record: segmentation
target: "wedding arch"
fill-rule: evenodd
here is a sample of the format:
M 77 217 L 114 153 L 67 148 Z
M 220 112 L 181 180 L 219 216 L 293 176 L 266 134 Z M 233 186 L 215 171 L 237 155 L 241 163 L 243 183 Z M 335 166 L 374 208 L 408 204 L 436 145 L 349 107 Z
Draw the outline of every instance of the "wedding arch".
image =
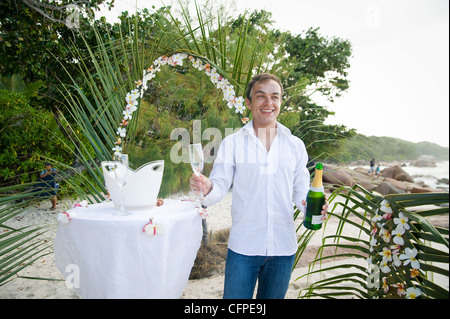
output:
M 127 131 L 127 126 L 132 118 L 133 112 L 137 110 L 138 103 L 138 99 L 142 99 L 144 93 L 148 88 L 147 83 L 156 76 L 156 72 L 160 71 L 162 66 L 166 65 L 173 66 L 182 66 L 183 62 L 186 58 L 190 61 L 193 67 L 206 73 L 217 89 L 221 90 L 223 94 L 223 98 L 227 103 L 228 108 L 233 110 L 240 115 L 244 114 L 245 107 L 244 102 L 244 98 L 236 95 L 233 85 L 224 77 L 217 72 L 216 68 L 212 67 L 210 63 L 204 63 L 201 58 L 196 58 L 185 53 L 177 53 L 170 56 L 162 56 L 154 60 L 152 64 L 149 68 L 143 70 L 143 78 L 135 82 L 136 88 L 126 94 L 125 98 L 126 102 L 125 108 L 123 111 L 123 117 L 116 132 L 117 138 L 115 145 L 112 149 L 114 152 L 114 156 L 120 156 L 122 153 L 122 138 L 126 137 Z M 241 117 L 242 124 L 246 124 L 249 120 L 249 117 Z

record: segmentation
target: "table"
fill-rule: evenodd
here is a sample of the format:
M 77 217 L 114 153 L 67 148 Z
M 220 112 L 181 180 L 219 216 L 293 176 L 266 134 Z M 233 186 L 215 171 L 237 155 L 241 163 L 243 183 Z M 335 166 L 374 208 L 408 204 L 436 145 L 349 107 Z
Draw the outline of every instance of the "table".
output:
M 70 219 L 67 223 L 59 223 L 55 239 L 54 250 L 56 266 L 66 279 L 66 283 L 71 283 L 82 298 L 179 298 L 187 284 L 189 275 L 201 243 L 202 233 L 202 220 L 194 202 L 165 199 L 164 205 L 145 210 L 134 210 L 130 216 L 114 216 L 115 209 L 112 202 L 88 205 L 88 207 L 77 207 L 68 211 Z M 143 227 L 148 223 L 150 218 L 163 230 L 159 235 L 151 236 L 143 231 Z

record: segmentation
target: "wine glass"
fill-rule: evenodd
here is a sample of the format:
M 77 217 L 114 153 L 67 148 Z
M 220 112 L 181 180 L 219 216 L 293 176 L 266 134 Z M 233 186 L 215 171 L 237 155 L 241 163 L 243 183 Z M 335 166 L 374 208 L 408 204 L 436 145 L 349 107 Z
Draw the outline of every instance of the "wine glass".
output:
M 129 168 L 128 155 L 126 154 L 121 154 L 115 157 L 114 172 L 117 182 L 119 186 L 122 198 L 121 204 L 119 210 L 113 213 L 114 215 L 121 216 L 126 216 L 131 214 L 131 212 L 124 210 L 124 191 L 123 189 L 127 182 L 129 172 Z
M 190 144 L 189 147 L 189 157 L 191 165 L 193 171 L 197 176 L 201 176 L 201 172 L 203 171 L 204 163 L 202 145 L 199 143 L 195 144 Z M 198 196 L 200 199 L 204 199 L 202 192 L 199 195 L 196 194 L 196 200 Z

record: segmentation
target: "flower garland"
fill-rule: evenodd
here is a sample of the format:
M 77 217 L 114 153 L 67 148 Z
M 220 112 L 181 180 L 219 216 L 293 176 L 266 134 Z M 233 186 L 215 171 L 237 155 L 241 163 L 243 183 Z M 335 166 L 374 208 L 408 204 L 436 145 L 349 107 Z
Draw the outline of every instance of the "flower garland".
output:
M 72 217 L 76 216 L 76 214 L 72 209 L 77 208 L 86 208 L 88 207 L 88 203 L 87 200 L 82 200 L 84 201 L 74 203 L 72 206 L 71 210 L 68 211 L 70 211 L 70 215 L 68 212 L 64 212 L 58 213 L 57 217 L 57 221 L 63 224 L 68 224 Z
M 187 201 L 192 202 L 194 203 L 197 210 L 202 219 L 205 219 L 210 216 L 210 215 L 207 210 L 206 207 L 203 206 L 197 202 L 193 202 L 195 201 L 187 197 L 184 198 L 182 198 L 181 201 Z
M 161 225 L 160 224 L 156 224 L 153 220 L 153 216 L 152 218 L 150 218 L 148 223 L 144 225 L 143 229 L 142 231 L 149 236 L 156 236 L 161 234 L 163 230 Z
M 184 59 L 188 58 L 194 68 L 204 72 L 209 76 L 212 83 L 216 85 L 217 89 L 222 90 L 224 99 L 227 103 L 228 108 L 232 109 L 234 108 L 236 113 L 243 114 L 245 109 L 243 96 L 237 98 L 233 85 L 225 78 L 220 75 L 215 68 L 208 63 L 204 63 L 201 59 L 193 57 L 183 53 L 178 53 L 169 57 L 165 56 L 162 56 L 153 61 L 153 64 L 148 68 L 143 70 L 143 76 L 141 80 L 136 81 L 136 88 L 125 95 L 126 106 L 123 112 L 123 118 L 117 129 L 116 133 L 118 137 L 115 146 L 112 150 L 114 151 L 114 156 L 120 156 L 122 152 L 122 138 L 126 137 L 127 130 L 127 126 L 132 118 L 133 112 L 137 110 L 138 103 L 138 99 L 143 97 L 144 92 L 148 89 L 147 82 L 155 77 L 156 72 L 160 71 L 161 67 L 167 64 L 173 66 L 182 66 Z M 243 117 L 241 121 L 245 124 L 249 121 L 249 117 Z
M 376 267 L 384 274 L 390 273 L 392 267 L 396 268 L 398 267 L 410 265 L 411 269 L 410 276 L 412 278 L 419 276 L 420 263 L 416 257 L 418 253 L 417 249 L 407 247 L 402 251 L 405 242 L 403 236 L 406 230 L 410 230 L 409 219 L 401 212 L 393 219 L 393 212 L 388 201 L 383 200 L 372 219 L 372 224 L 373 228 L 371 232 L 370 245 L 370 252 L 374 252 L 378 246 L 385 245 L 382 250 L 377 252 L 377 255 L 382 256 L 381 261 L 377 264 L 373 262 L 371 257 L 367 260 L 368 264 L 368 271 L 370 275 Z M 411 287 L 405 288 L 405 283 L 395 283 L 390 285 L 397 289 L 397 294 L 401 297 L 405 296 L 409 299 L 414 299 L 422 294 L 421 288 Z M 390 287 L 387 278 L 383 276 L 382 281 L 382 287 L 385 293 L 389 293 Z M 386 224 L 392 220 L 396 228 L 389 232 L 390 227 Z

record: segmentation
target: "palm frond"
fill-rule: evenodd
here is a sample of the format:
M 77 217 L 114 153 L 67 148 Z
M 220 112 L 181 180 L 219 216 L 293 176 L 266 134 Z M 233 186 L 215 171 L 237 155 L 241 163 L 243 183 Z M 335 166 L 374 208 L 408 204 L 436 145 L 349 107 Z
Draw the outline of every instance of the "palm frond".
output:
M 389 195 L 383 196 L 369 192 L 356 184 L 353 188 L 344 187 L 334 192 L 330 198 L 330 204 L 340 195 L 345 201 L 335 203 L 328 221 L 334 219 L 339 222 L 335 235 L 323 236 L 323 243 L 319 248 L 315 260 L 310 264 L 309 271 L 298 279 L 305 277 L 310 279 L 309 286 L 299 292 L 299 298 L 396 298 L 407 296 L 408 288 L 420 288 L 420 298 L 449 298 L 448 285 L 434 279 L 439 276 L 449 277 L 448 230 L 433 226 L 427 217 L 448 214 L 448 193 L 438 193 Z M 355 227 L 360 230 L 359 236 L 355 237 L 344 235 L 344 227 Z M 399 229 L 400 219 L 407 225 L 401 239 L 394 239 Z M 323 256 L 323 250 L 330 247 L 335 248 L 335 254 Z M 352 263 L 343 263 L 339 264 L 334 261 L 337 258 L 351 258 Z M 366 266 L 357 265 L 355 260 L 362 260 Z M 335 276 L 330 276 L 330 272 L 340 272 Z M 351 250 L 347 253 L 341 253 L 342 249 Z M 330 265 L 329 260 L 333 260 L 336 264 Z M 316 277 L 325 274 L 325 278 Z M 306 238 L 313 236 L 307 233 Z M 301 237 L 299 242 L 305 240 Z

